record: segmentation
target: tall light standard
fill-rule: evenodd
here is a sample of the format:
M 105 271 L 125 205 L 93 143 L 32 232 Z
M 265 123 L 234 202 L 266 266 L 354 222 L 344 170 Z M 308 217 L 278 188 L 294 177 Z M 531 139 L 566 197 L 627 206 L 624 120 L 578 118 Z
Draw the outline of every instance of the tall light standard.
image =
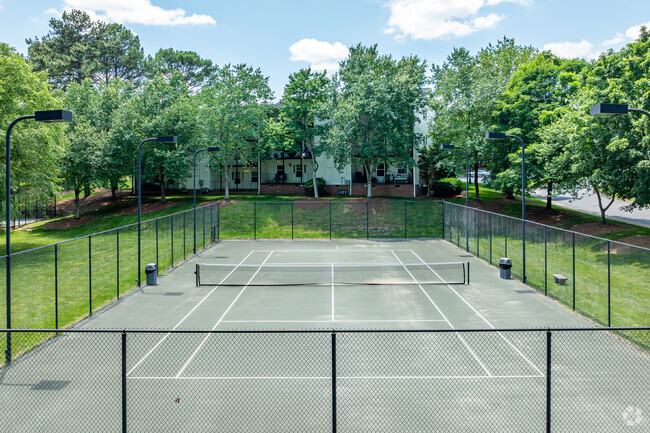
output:
M 523 246 L 522 250 L 523 256 L 523 282 L 526 283 L 526 253 L 525 212 L 525 199 L 526 183 L 525 160 L 525 145 L 523 141 L 519 136 L 515 135 L 496 132 L 486 132 L 485 137 L 487 139 L 496 139 L 515 138 L 520 141 L 522 152 L 522 236 Z
M 5 212 L 6 250 L 6 313 L 7 329 L 11 329 L 11 268 L 10 263 L 11 259 L 10 228 L 10 219 L 11 215 L 10 208 L 10 134 L 13 128 L 20 120 L 33 119 L 38 122 L 51 123 L 64 122 L 68 122 L 72 121 L 72 112 L 63 110 L 49 110 L 47 111 L 36 111 L 34 115 L 21 116 L 15 119 L 10 125 L 7 130 L 5 147 L 6 155 L 5 163 L 6 167 L 5 192 Z M 8 331 L 5 355 L 7 364 L 11 363 L 11 334 Z
M 138 279 L 137 277 L 138 287 L 141 285 L 141 253 L 141 148 L 144 143 L 150 141 L 155 141 L 165 143 L 177 143 L 177 136 L 157 136 L 159 137 L 146 138 L 139 144 L 138 151 L 138 167 L 137 198 L 137 206 L 138 228 Z
M 465 151 L 466 157 L 466 216 L 465 218 L 467 227 L 466 228 L 466 250 L 469 251 L 469 244 L 468 242 L 469 236 L 468 223 L 469 225 L 468 217 L 469 197 L 468 190 L 469 180 L 468 157 L 468 153 L 467 149 L 461 146 L 443 144 L 439 147 L 442 149 L 461 149 Z
M 627 104 L 600 103 L 591 106 L 591 116 L 610 117 L 616 117 L 626 115 L 630 112 L 639 113 L 643 114 L 650 117 L 650 113 L 642 109 L 634 108 L 629 108 Z
M 193 161 L 193 220 L 194 240 L 193 253 L 196 254 L 196 158 L 198 153 L 202 151 L 206 151 L 210 152 L 221 151 L 220 147 L 208 147 L 206 148 L 202 148 L 195 151 Z

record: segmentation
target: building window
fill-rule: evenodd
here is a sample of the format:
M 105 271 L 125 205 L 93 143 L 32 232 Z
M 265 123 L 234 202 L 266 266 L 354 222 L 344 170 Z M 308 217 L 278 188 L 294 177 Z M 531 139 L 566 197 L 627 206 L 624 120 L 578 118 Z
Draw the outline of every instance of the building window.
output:
M 397 169 L 398 174 L 405 174 L 407 173 L 406 164 L 404 163 L 399 163 L 398 166 L 398 171 Z
M 302 177 L 303 173 L 303 166 L 301 164 L 297 164 L 296 167 L 296 176 L 298 177 Z
M 258 172 L 256 171 L 252 171 L 251 174 L 251 180 L 253 183 L 257 183 L 258 181 Z
M 378 164 L 377 169 L 377 176 L 379 177 L 381 177 L 385 176 L 385 166 L 382 162 L 382 164 Z

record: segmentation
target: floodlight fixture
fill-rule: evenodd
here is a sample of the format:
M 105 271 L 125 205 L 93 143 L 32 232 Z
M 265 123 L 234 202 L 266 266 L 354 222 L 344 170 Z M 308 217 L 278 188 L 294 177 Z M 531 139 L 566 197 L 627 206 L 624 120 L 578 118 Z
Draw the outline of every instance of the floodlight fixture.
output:
M 593 116 L 604 117 L 618 117 L 626 115 L 630 112 L 640 113 L 650 117 L 650 113 L 644 110 L 636 108 L 632 108 L 628 107 L 628 104 L 608 103 L 597 103 L 599 104 L 592 105 L 590 114 Z
M 39 122 L 50 123 L 57 123 L 68 122 L 72 121 L 72 114 L 70 111 L 62 110 L 50 110 L 46 111 L 36 111 L 34 117 L 35 121 Z

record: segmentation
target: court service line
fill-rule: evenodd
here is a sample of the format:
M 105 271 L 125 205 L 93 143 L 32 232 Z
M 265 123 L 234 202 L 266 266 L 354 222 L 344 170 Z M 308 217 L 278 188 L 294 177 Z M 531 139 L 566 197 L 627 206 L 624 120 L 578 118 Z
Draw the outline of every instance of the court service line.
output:
M 196 376 L 192 377 L 188 376 L 182 377 L 154 376 L 148 377 L 128 377 L 129 380 L 224 380 L 300 380 L 332 380 L 332 376 Z M 337 376 L 336 379 L 353 380 L 420 380 L 443 379 L 504 379 L 543 378 L 543 375 L 499 375 L 449 376 L 441 375 L 439 376 Z
M 351 320 L 283 320 L 224 320 L 220 323 L 330 323 L 334 322 L 339 323 L 402 323 L 425 322 L 446 322 L 442 319 L 421 319 L 413 320 L 403 319 L 405 320 L 397 319 L 393 320 L 387 319 L 376 319 L 378 320 L 369 319 L 355 320 L 351 319 Z
M 271 256 L 273 254 L 272 250 L 265 259 L 238 294 L 232 302 L 224 312 L 219 319 L 212 328 L 211 330 L 215 330 L 216 328 L 221 322 L 225 316 L 230 310 L 241 296 L 252 281 L 262 268 L 266 262 Z M 179 371 L 176 375 L 176 377 L 180 377 L 180 376 L 195 357 L 208 339 L 212 334 L 208 333 L 199 345 Z
M 530 365 L 539 373 L 543 375 L 544 373 L 527 357 L 508 339 L 500 332 L 496 333 L 508 344 Z M 470 307 L 475 314 L 479 317 L 489 326 L 493 329 L 496 328 L 479 312 L 461 295 L 450 285 L 446 283 L 446 286 L 456 294 L 466 305 Z M 411 249 L 411 253 L 416 257 L 423 263 L 427 263 L 413 251 Z M 442 280 L 438 273 L 434 271 L 431 267 L 427 265 L 427 269 L 428 268 Z
M 437 305 L 433 300 L 423 288 L 422 286 L 403 263 L 399 258 L 395 252 L 391 250 L 392 253 L 395 257 L 403 266 L 406 271 L 411 277 L 421 290 L 427 298 L 434 306 L 440 314 L 445 320 L 452 329 L 456 329 L 454 327 Z M 466 341 L 459 333 L 454 333 L 461 341 L 476 360 L 488 375 L 492 376 L 491 372 L 487 368 L 474 351 L 469 345 Z
M 252 250 L 248 255 L 225 276 L 222 280 L 191 309 L 172 329 L 173 331 L 184 322 L 205 300 L 244 262 L 247 258 L 253 254 Z M 129 374 L 130 374 L 159 347 L 159 345 L 167 339 L 171 333 L 167 333 L 154 345 L 152 349 L 147 352 L 127 373 L 127 378 Z

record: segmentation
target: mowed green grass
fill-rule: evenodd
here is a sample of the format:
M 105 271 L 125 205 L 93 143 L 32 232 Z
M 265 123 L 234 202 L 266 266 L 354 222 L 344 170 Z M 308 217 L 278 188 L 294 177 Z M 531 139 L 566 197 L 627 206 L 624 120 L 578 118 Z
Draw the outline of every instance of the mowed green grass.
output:
M 609 266 L 608 261 L 608 241 L 552 228 L 529 222 L 526 225 L 526 283 L 598 323 L 615 327 L 637 327 L 650 325 L 650 291 L 647 286 L 650 279 L 650 250 L 619 244 L 613 240 L 609 242 Z M 507 257 L 513 261 L 512 276 L 523 280 L 523 249 L 521 221 L 499 215 L 472 210 L 470 211 L 468 237 L 462 224 L 446 226 L 445 239 L 465 249 L 469 243 L 469 252 L 497 266 L 500 258 Z M 565 285 L 555 284 L 552 274 L 561 274 L 569 278 Z M 455 207 L 453 221 L 460 221 L 464 208 Z M 650 348 L 650 341 L 643 341 L 643 346 Z

